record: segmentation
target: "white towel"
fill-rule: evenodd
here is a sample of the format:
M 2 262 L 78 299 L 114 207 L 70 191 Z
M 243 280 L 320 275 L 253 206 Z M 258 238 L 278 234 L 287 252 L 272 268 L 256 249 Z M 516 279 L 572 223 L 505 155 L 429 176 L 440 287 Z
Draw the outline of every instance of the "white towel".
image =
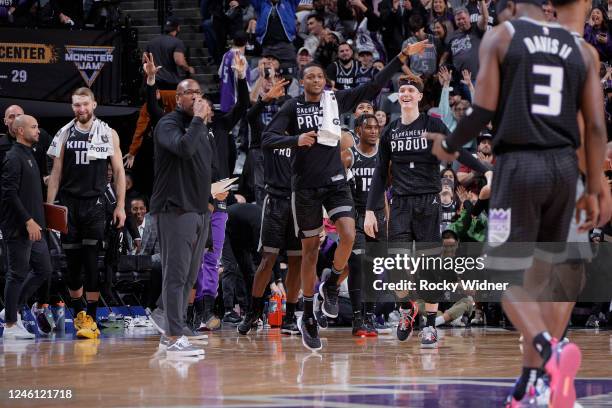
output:
M 95 118 L 90 130 L 89 145 L 87 155 L 88 160 L 106 159 L 114 154 L 113 138 L 111 129 L 106 123 L 99 119 Z M 72 120 L 59 130 L 54 137 L 52 142 L 46 154 L 53 158 L 60 156 L 62 146 L 65 144 L 69 136 L 71 127 L 75 125 L 75 120 Z
M 337 101 L 333 91 L 324 91 L 320 100 L 320 104 L 322 115 L 318 132 L 317 143 L 333 147 L 337 146 L 341 136 L 341 131 Z

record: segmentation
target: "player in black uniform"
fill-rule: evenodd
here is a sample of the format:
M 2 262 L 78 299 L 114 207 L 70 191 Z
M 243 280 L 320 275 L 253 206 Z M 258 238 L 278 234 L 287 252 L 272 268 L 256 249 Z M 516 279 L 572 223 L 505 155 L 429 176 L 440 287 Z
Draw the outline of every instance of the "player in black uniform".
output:
M 436 132 L 445 134 L 449 131 L 442 121 L 419 111 L 419 102 L 423 96 L 423 83 L 402 79 L 399 84 L 399 101 L 401 108 L 401 117 L 390 123 L 381 137 L 379 148 L 379 158 L 368 198 L 364 227 L 366 233 L 372 237 L 378 230 L 379 224 L 375 212 L 383 196 L 391 163 L 391 170 L 393 193 L 389 218 L 394 221 L 389 225 L 388 237 L 390 253 L 403 253 L 411 251 L 405 247 L 407 242 L 410 246 L 414 240 L 418 254 L 431 255 L 440 254 L 440 200 L 438 195 L 441 189 L 441 180 L 439 172 L 440 161 L 431 153 L 432 144 L 425 138 L 426 132 Z M 437 348 L 437 332 L 435 328 L 435 320 L 438 307 L 436 293 L 426 292 L 421 294 L 426 303 L 427 324 L 421 335 L 421 348 Z M 398 339 L 404 342 L 410 335 L 418 309 L 414 303 L 408 300 L 408 292 L 398 292 L 400 320 L 397 330 Z M 484 173 L 487 169 L 468 153 L 464 152 L 459 160 Z
M 321 348 L 317 325 L 313 312 L 313 300 L 319 244 L 319 233 L 323 228 L 323 205 L 338 230 L 340 241 L 335 253 L 334 264 L 330 277 L 320 290 L 324 297 L 323 312 L 331 318 L 338 315 L 337 279 L 347 263 L 352 247 L 355 231 L 353 215 L 353 203 L 340 155 L 341 147 L 339 143 L 332 147 L 317 142 L 317 131 L 324 120 L 321 104 L 326 79 L 324 69 L 314 63 L 304 67 L 302 73 L 303 77 L 304 95 L 289 100 L 280 109 L 264 133 L 263 143 L 272 148 L 292 147 L 292 200 L 294 220 L 302 238 L 302 253 L 301 276 L 305 307 L 302 320 L 298 322 L 304 345 L 316 351 Z M 359 101 L 372 98 L 400 67 L 411 54 L 422 51 L 429 46 L 425 41 L 406 48 L 377 75 L 374 81 L 351 90 L 339 91 L 327 96 L 337 104 L 339 114 L 352 110 Z M 338 125 L 338 118 L 326 118 Z M 286 134 L 293 136 L 287 139 Z
M 367 237 L 364 231 L 365 209 L 372 180 L 377 161 L 377 154 L 380 129 L 377 119 L 373 114 L 364 114 L 356 122 L 355 131 L 360 142 L 349 150 L 349 167 L 353 177 L 352 182 L 353 198 L 355 206 L 356 232 L 353 250 L 348 261 L 349 267 L 348 285 L 353 313 L 353 324 L 352 335 L 373 337 L 378 335 L 374 320 L 374 311 L 375 303 L 370 299 L 362 303 L 362 292 L 364 276 L 368 278 L 371 274 L 364 275 L 362 268 L 362 259 L 365 252 L 366 241 L 386 241 L 386 220 L 384 195 L 376 204 L 375 213 L 380 228 L 375 238 Z
M 237 328 L 240 334 L 246 335 L 261 316 L 264 308 L 264 300 L 263 295 L 272 275 L 272 271 L 281 250 L 285 250 L 288 257 L 289 268 L 286 281 L 287 291 L 286 313 L 281 326 L 281 334 L 299 334 L 295 317 L 295 311 L 299 294 L 300 282 L 301 244 L 294 227 L 291 210 L 291 148 L 269 148 L 264 141 L 262 146 L 263 154 L 265 193 L 263 204 L 260 238 L 260 248 L 262 252 L 262 259 L 254 277 L 251 294 L 251 308 Z M 275 100 L 284 96 L 284 81 L 279 81 L 263 96 L 266 101 Z M 261 110 L 262 100 L 258 102 L 249 112 L 248 116 L 256 115 L 255 109 Z M 294 136 L 284 136 L 290 139 Z
M 117 201 L 113 214 L 113 223 L 118 228 L 123 227 L 125 220 L 125 193 L 126 187 L 119 138 L 116 132 L 105 123 L 94 116 L 96 102 L 92 91 L 88 88 L 79 88 L 72 94 L 72 107 L 76 118 L 58 131 L 47 153 L 53 158 L 53 166 L 48 184 L 47 203 L 54 203 L 57 197 L 60 203 L 68 208 L 68 233 L 62 235 L 61 239 L 66 255 L 68 270 L 67 282 L 71 298 L 71 303 L 76 315 L 74 322 L 78 337 L 95 338 L 100 334 L 95 322 L 97 305 L 99 297 L 99 276 L 97 261 L 99 245 L 104 238 L 105 218 L 105 201 L 104 194 L 106 186 L 107 160 L 111 163 Z M 82 269 L 85 274 L 85 285 L 87 304 L 87 313 L 83 312 L 82 297 L 83 292 Z
M 573 212 L 578 168 L 575 151 L 580 142 L 576 112 L 581 108 L 585 121 L 586 173 L 587 189 L 576 206 L 588 214 L 579 231 L 589 230 L 597 223 L 599 212 L 597 198 L 600 188 L 600 173 L 605 151 L 606 130 L 600 100 L 591 96 L 601 92 L 597 70 L 592 53 L 559 24 L 545 23 L 540 3 L 518 1 L 514 12 L 520 19 L 499 25 L 484 36 L 480 50 L 480 70 L 478 74 L 473 113 L 462 120 L 448 140 L 440 135 L 432 135 L 435 155 L 444 160 L 455 157 L 454 150 L 469 140 L 492 119 L 495 131 L 494 150 L 497 158 L 490 205 L 488 267 L 500 276 L 515 277 L 507 272 L 521 271 L 531 266 L 534 254 L 554 261 L 563 260 L 564 247 L 539 245 L 536 253 L 532 245 L 510 246 L 514 243 L 566 242 Z M 581 352 L 574 343 L 560 343 L 548 333 L 551 323 L 562 318 L 557 311 L 544 310 L 527 288 L 512 286 L 503 296 L 503 309 L 524 337 L 523 372 L 515 388 L 510 406 L 519 406 L 527 391 L 528 377 L 543 367 L 551 380 L 551 407 L 572 407 L 575 399 L 573 380 L 580 364 Z

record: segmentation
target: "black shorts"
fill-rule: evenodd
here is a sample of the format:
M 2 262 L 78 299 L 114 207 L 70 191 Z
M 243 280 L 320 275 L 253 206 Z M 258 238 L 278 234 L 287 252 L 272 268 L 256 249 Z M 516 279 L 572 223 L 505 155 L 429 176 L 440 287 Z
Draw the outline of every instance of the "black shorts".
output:
M 84 245 L 96 245 L 104 239 L 105 223 L 106 219 L 105 206 L 105 199 L 103 195 L 97 198 L 77 198 L 63 194 L 60 198 L 60 203 L 68 208 L 68 233 L 61 236 L 62 245 L 64 249 L 77 249 Z
M 263 213 L 260 235 L 260 242 L 259 247 L 265 252 L 279 254 L 281 250 L 285 250 L 288 256 L 301 256 L 301 242 L 296 233 L 293 221 L 291 206 L 291 200 L 289 196 L 283 197 L 272 195 L 268 193 L 263 200 L 262 215 Z
M 354 217 L 354 204 L 349 185 L 346 182 L 341 184 L 331 185 L 317 188 L 297 190 L 292 193 L 292 206 L 294 221 L 299 231 L 300 238 L 306 238 L 317 236 L 323 229 L 323 208 L 324 206 L 330 219 L 334 222 L 341 217 Z
M 356 210 L 356 234 L 352 252 L 357 255 L 365 253 L 366 246 L 366 242 L 385 242 L 387 239 L 387 222 L 384 210 L 380 210 L 374 211 L 377 221 L 378 231 L 375 238 L 372 238 L 366 234 L 364 230 L 365 214 L 365 208 L 360 208 Z
M 566 261 L 566 243 L 576 201 L 576 188 L 578 176 L 577 155 L 572 147 L 539 151 L 520 151 L 507 153 L 497 157 L 495 165 L 489 213 L 486 268 L 503 271 L 519 271 L 529 268 L 532 264 L 534 255 L 548 263 L 558 263 Z
M 397 247 L 390 243 L 410 243 L 415 242 L 418 249 L 439 249 L 441 239 L 440 234 L 440 227 L 441 211 L 439 195 L 434 193 L 411 196 L 393 196 L 390 208 L 390 220 L 388 238 L 391 253 L 395 249 L 410 249 L 405 244 Z

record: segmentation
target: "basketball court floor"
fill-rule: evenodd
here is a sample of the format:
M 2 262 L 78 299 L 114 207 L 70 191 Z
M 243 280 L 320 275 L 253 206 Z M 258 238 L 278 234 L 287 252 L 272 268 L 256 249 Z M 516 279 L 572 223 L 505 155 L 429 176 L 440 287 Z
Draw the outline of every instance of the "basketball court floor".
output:
M 336 407 L 501 407 L 521 366 L 518 333 L 502 329 L 467 328 L 439 330 L 441 342 L 438 350 L 420 350 L 417 335 L 402 344 L 392 335 L 382 335 L 377 338 L 354 338 L 348 329 L 328 329 L 321 332 L 324 348 L 320 353 L 311 353 L 302 346 L 300 337 L 282 336 L 278 329 L 261 330 L 248 336 L 241 336 L 232 327 L 209 334 L 203 359 L 168 360 L 157 352 L 159 337 L 152 329 L 105 330 L 99 340 L 81 340 L 61 338 L 0 342 L 0 406 L 31 407 L 216 407 Z M 570 332 L 570 339 L 578 344 L 583 352 L 583 362 L 576 385 L 579 405 L 583 407 L 612 407 L 612 331 L 575 330 Z M 14 399 L 15 390 L 64 390 L 63 395 L 71 394 L 71 399 L 51 398 Z

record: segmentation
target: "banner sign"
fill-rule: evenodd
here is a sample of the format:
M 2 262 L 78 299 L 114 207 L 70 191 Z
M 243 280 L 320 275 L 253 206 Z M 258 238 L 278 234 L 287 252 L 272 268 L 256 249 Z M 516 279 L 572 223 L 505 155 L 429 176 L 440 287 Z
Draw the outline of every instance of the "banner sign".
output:
M 119 101 L 121 86 L 121 50 L 120 37 L 117 32 L 93 31 L 84 30 L 76 31 L 53 29 L 36 29 L 0 28 L 0 35 L 0 97 L 34 99 L 50 101 L 70 101 L 70 96 L 73 90 L 79 87 L 86 86 L 92 89 L 99 103 L 110 103 Z

